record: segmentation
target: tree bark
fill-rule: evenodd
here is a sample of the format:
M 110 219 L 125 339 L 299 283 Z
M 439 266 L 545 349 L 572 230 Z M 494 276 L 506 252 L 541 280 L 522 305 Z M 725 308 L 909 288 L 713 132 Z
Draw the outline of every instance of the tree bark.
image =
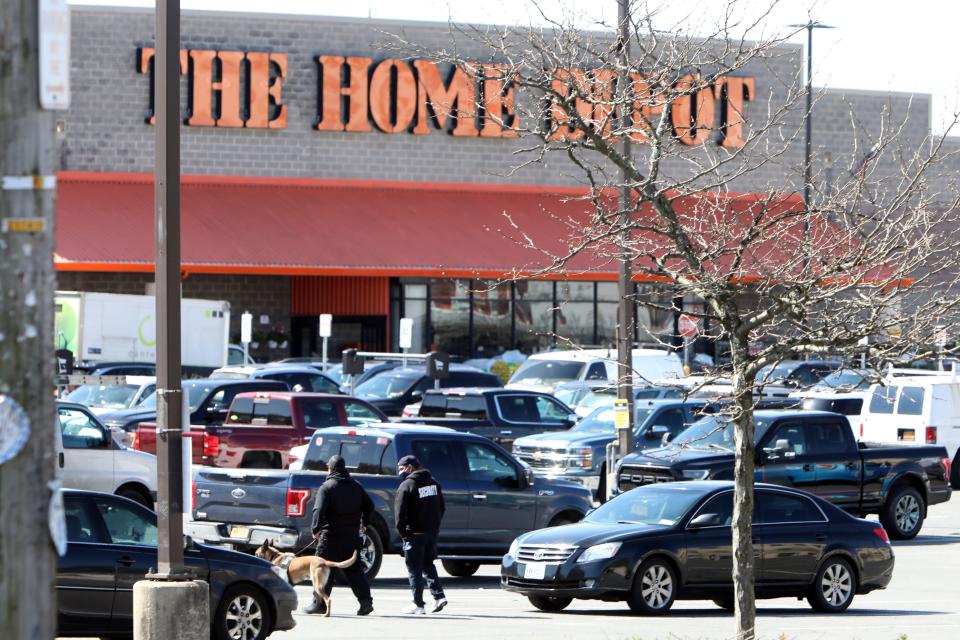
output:
M 735 593 L 735 623 L 738 640 L 755 640 L 755 618 L 756 614 L 754 593 L 755 573 L 755 559 L 752 537 L 752 520 L 754 497 L 755 446 L 754 442 L 753 399 L 754 376 L 745 372 L 748 362 L 747 340 L 734 337 L 731 341 L 731 351 L 733 368 L 734 412 L 732 417 L 735 423 L 734 437 L 736 453 L 736 460 L 734 472 L 734 505 L 732 529 L 733 563 L 733 578 Z
M 56 284 L 53 271 L 54 191 L 51 184 L 30 182 L 24 189 L 9 181 L 0 191 L 0 219 L 5 221 L 24 217 L 45 219 L 45 230 L 37 232 L 0 231 L 0 395 L 8 407 L 14 402 L 24 409 L 31 429 L 28 440 L 16 456 L 0 465 L 0 638 L 44 640 L 54 637 L 56 623 L 55 580 L 56 556 L 49 532 L 48 515 L 55 461 L 53 444 L 56 419 L 53 394 L 53 292 Z M 4 0 L 0 5 L 0 177 L 49 176 L 55 174 L 54 114 L 40 110 L 38 91 L 38 3 L 34 0 Z

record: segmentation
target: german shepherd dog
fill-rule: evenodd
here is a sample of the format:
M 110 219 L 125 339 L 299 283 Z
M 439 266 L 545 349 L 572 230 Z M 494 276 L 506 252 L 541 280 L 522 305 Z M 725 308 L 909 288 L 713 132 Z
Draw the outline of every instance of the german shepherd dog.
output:
M 357 561 L 358 555 L 356 550 L 349 559 L 339 562 L 330 561 L 317 556 L 296 556 L 290 552 L 283 552 L 272 546 L 273 540 L 266 540 L 255 552 L 256 556 L 278 566 L 286 566 L 288 582 L 293 586 L 309 575 L 315 594 L 324 601 L 326 608 L 324 616 L 331 616 L 331 598 L 324 593 L 323 586 L 332 568 L 346 568 L 352 565 Z

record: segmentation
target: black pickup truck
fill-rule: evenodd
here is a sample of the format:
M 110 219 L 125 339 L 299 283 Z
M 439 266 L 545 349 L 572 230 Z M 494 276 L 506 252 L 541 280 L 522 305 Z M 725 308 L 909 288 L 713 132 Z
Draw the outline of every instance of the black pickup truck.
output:
M 892 539 L 912 539 L 920 531 L 928 506 L 950 500 L 951 489 L 948 481 L 950 462 L 943 446 L 916 446 L 892 447 L 858 443 L 854 438 L 846 417 L 835 413 L 811 411 L 756 411 L 755 416 L 756 481 L 789 486 L 815 494 L 858 516 L 876 513 Z M 680 434 L 667 446 L 626 455 L 616 468 L 618 490 L 622 492 L 644 484 L 683 480 L 732 480 L 735 459 L 732 421 L 721 416 L 703 418 Z
M 377 574 L 384 552 L 400 553 L 401 541 L 395 527 L 393 503 L 400 482 L 395 465 L 403 455 L 414 454 L 442 485 L 446 507 L 437 547 L 445 570 L 453 576 L 470 576 L 484 563 L 499 563 L 516 536 L 531 530 L 579 521 L 593 505 L 590 490 L 571 482 L 534 477 L 532 470 L 499 446 L 482 437 L 439 427 L 409 426 L 385 423 L 361 427 L 335 427 L 319 429 L 313 434 L 301 471 L 199 468 L 194 471 L 194 498 L 193 521 L 185 525 L 185 531 L 198 540 L 250 551 L 269 538 L 278 548 L 299 552 L 307 550 L 313 541 L 310 528 L 315 490 L 326 480 L 326 462 L 334 453 L 343 456 L 351 474 L 368 492 L 376 506 L 372 526 L 368 528 L 361 558 L 369 578 Z
M 483 436 L 508 448 L 516 438 L 543 432 L 567 430 L 575 424 L 578 418 L 574 411 L 551 395 L 539 392 L 496 388 L 453 388 L 425 391 L 417 417 L 399 418 L 394 421 L 409 424 L 426 424 L 446 427 Z

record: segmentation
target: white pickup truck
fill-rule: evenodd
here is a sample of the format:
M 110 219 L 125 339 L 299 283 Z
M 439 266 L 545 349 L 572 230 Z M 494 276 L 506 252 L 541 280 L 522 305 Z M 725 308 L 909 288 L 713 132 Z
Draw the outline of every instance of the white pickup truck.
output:
M 64 488 L 82 489 L 112 493 L 131 499 L 153 510 L 157 494 L 157 468 L 156 457 L 151 454 L 127 448 L 116 441 L 110 429 L 101 424 L 88 407 L 77 403 L 58 401 L 57 406 L 59 427 L 56 431 L 55 442 L 59 477 Z

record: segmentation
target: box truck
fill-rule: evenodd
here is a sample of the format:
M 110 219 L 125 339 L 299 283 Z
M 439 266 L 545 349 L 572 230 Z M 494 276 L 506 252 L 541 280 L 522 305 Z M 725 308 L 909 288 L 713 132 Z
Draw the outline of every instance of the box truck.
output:
M 57 292 L 55 296 L 55 345 L 58 350 L 65 349 L 73 353 L 74 360 L 79 363 L 117 361 L 155 363 L 157 343 L 155 297 L 147 295 L 134 295 L 88 292 Z M 194 299 L 183 299 L 181 306 L 181 343 L 182 365 L 191 367 L 218 368 L 228 364 L 228 349 L 230 318 L 229 302 Z

